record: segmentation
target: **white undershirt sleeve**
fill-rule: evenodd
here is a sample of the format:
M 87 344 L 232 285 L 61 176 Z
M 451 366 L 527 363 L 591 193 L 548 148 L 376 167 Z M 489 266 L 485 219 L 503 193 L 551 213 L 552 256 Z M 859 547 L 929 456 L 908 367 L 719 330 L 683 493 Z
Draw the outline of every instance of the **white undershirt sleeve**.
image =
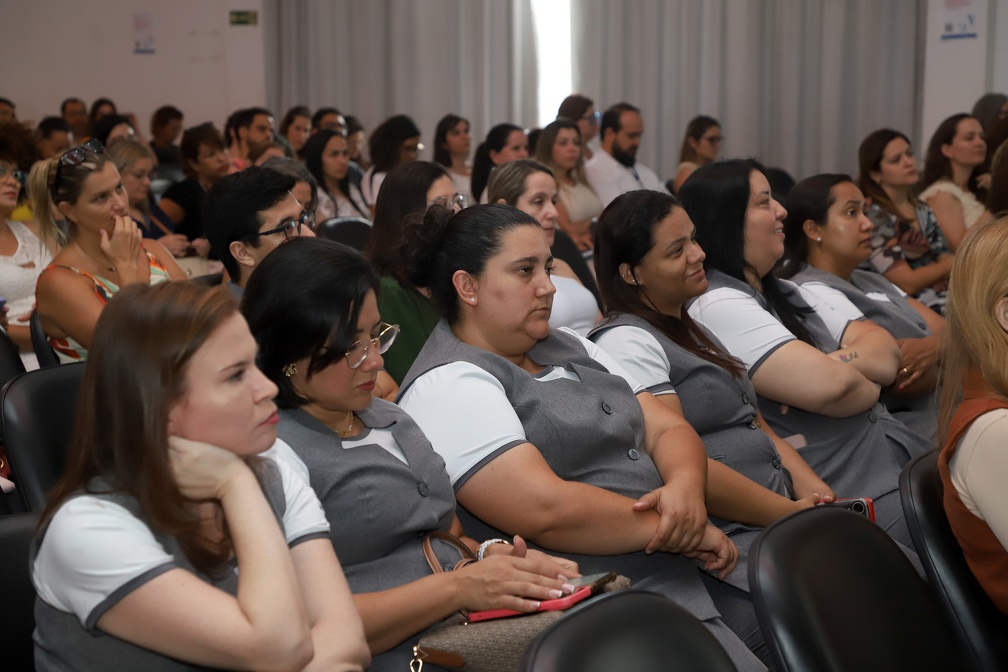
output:
M 596 339 L 596 344 L 654 395 L 676 393 L 670 382 L 671 365 L 665 352 L 655 337 L 644 329 L 635 326 L 621 325 L 604 331 Z
M 1008 409 L 1000 409 L 984 414 L 975 420 L 964 435 L 950 461 L 950 476 L 953 484 L 967 508 L 987 523 L 1004 548 L 1008 551 L 1008 506 L 1005 494 L 1005 484 L 1008 480 L 1008 424 Z
M 724 287 L 709 291 L 697 298 L 688 308 L 689 315 L 713 333 L 730 354 L 742 362 L 751 376 L 759 364 L 771 353 L 785 343 L 795 340 L 795 336 L 769 312 L 759 305 L 755 298 L 735 289 Z
M 301 541 L 320 536 L 329 537 L 330 526 L 318 497 L 308 483 L 285 460 L 273 458 L 280 472 L 286 503 L 286 507 L 283 517 L 283 523 L 285 538 L 290 547 Z

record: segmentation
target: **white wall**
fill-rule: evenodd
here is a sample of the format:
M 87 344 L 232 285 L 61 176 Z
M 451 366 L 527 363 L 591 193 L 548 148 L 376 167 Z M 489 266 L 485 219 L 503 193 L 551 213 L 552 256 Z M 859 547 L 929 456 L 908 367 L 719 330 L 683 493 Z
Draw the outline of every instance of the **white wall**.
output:
M 1008 0 L 972 0 L 970 10 L 976 18 L 976 38 L 942 40 L 942 33 L 946 15 L 946 0 L 928 0 L 928 13 L 926 30 L 921 127 L 921 136 L 916 142 L 919 154 L 923 156 L 928 141 L 937 127 L 945 118 L 960 112 L 969 112 L 978 98 L 990 90 L 1008 90 L 1004 80 L 1008 75 L 1008 31 L 1007 21 L 997 21 L 997 14 L 1008 15 Z M 997 66 L 988 60 L 989 53 L 996 51 L 1000 54 L 1001 64 Z M 996 69 L 999 74 L 1000 86 L 991 79 Z M 988 18 L 996 18 L 993 25 Z M 1000 33 L 1001 38 L 999 46 L 997 38 Z
M 1008 0 L 990 0 L 990 19 L 991 23 L 990 50 L 988 56 L 989 74 L 988 91 L 1008 93 Z
M 19 119 L 36 121 L 50 114 L 59 114 L 59 103 L 68 96 L 80 97 L 89 105 L 97 96 L 114 99 L 121 112 L 135 113 L 145 135 L 149 133 L 150 114 L 162 104 L 174 104 L 184 111 L 186 126 L 211 120 L 221 127 L 228 114 L 237 108 L 265 103 L 262 0 L 85 0 L 20 0 L 4 2 L 4 37 L 0 42 L 0 94 L 16 102 Z M 155 54 L 134 54 L 134 13 L 151 15 Z M 260 14 L 257 26 L 228 26 L 228 10 L 255 10 Z

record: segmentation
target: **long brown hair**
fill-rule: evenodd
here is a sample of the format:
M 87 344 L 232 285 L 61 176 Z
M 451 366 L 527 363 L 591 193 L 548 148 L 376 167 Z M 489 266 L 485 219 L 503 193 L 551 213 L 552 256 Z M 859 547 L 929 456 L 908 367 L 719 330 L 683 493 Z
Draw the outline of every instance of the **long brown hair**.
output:
M 955 410 L 961 398 L 964 379 L 970 370 L 977 370 L 996 397 L 1008 400 L 1008 335 L 995 318 L 994 313 L 997 301 L 1008 296 L 1008 249 L 1004 242 L 1008 237 L 1008 216 L 1002 216 L 972 228 L 955 255 L 945 311 L 945 326 L 941 335 L 941 363 L 940 372 L 941 394 L 939 417 L 939 445 L 944 444 Z
M 68 499 L 78 492 L 126 494 L 137 501 L 152 531 L 176 536 L 189 560 L 201 571 L 210 571 L 229 557 L 229 542 L 211 550 L 198 542 L 199 518 L 176 484 L 169 464 L 167 423 L 170 409 L 185 394 L 188 363 L 215 330 L 239 309 L 226 289 L 204 287 L 189 283 L 173 282 L 154 286 L 132 285 L 117 293 L 104 309 L 97 322 L 78 399 L 75 424 L 63 476 L 51 492 L 41 520 L 46 521 Z

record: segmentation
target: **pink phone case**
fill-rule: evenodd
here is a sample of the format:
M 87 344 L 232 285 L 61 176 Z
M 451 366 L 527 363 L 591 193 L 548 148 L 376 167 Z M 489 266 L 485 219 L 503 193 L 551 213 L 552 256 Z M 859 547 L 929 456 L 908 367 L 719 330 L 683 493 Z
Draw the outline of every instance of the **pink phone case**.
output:
M 560 598 L 541 602 L 538 612 L 566 609 L 591 596 L 591 586 L 584 586 L 567 596 Z M 527 613 L 508 609 L 498 609 L 472 612 L 468 616 L 469 622 L 478 622 L 519 615 Z

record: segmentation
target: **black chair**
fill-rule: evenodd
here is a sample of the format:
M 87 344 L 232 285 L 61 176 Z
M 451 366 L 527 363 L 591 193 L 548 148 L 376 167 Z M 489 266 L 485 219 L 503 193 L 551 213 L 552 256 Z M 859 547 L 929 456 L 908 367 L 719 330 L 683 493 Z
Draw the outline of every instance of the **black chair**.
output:
M 371 229 L 371 222 L 361 217 L 342 217 L 340 218 L 332 218 L 318 224 L 315 230 L 316 236 L 342 243 L 361 251 L 365 249 Z
M 0 638 L 4 644 L 0 648 L 0 660 L 5 670 L 34 670 L 34 648 L 33 641 L 35 592 L 30 578 L 29 561 L 29 548 L 39 520 L 38 513 L 21 513 L 0 517 L 0 578 L 3 588 L 2 600 L 0 600 Z
M 9 336 L 6 332 L 0 329 L 0 386 L 4 385 L 12 379 L 25 372 L 24 366 L 19 353 L 19 348 Z
M 85 363 L 79 362 L 25 373 L 9 382 L 0 395 L 0 417 L 4 447 L 12 470 L 11 480 L 16 484 L 20 502 L 26 511 L 40 512 L 44 508 L 47 491 L 56 483 L 63 471 L 66 449 L 71 436 L 78 393 Z
M 978 668 L 985 670 L 1008 670 L 1008 617 L 995 606 L 975 578 L 951 529 L 943 505 L 943 486 L 937 468 L 937 452 L 919 456 L 905 466 L 900 479 L 900 494 L 907 525 L 933 593 L 963 648 Z
M 963 657 L 954 634 L 948 626 L 928 588 L 904 554 L 879 526 L 859 514 L 835 508 L 812 508 L 795 513 L 767 527 L 750 548 L 749 561 L 750 586 L 758 620 L 779 672 L 814 670 L 824 672 L 863 670 L 973 670 Z
M 36 310 L 33 310 L 30 318 L 30 332 L 33 348 L 36 354 L 40 368 L 46 368 L 60 365 L 59 358 L 51 346 L 45 333 L 41 323 L 41 319 Z
M 604 595 L 574 610 L 539 634 L 526 651 L 520 666 L 520 672 L 670 672 L 700 670 L 707 672 L 735 672 L 736 668 L 720 644 L 701 622 L 667 598 L 657 594 L 643 591 L 626 591 Z
M 223 283 L 223 272 L 217 272 L 219 273 L 214 273 L 191 278 L 191 282 L 204 286 L 211 287 L 215 287 Z

